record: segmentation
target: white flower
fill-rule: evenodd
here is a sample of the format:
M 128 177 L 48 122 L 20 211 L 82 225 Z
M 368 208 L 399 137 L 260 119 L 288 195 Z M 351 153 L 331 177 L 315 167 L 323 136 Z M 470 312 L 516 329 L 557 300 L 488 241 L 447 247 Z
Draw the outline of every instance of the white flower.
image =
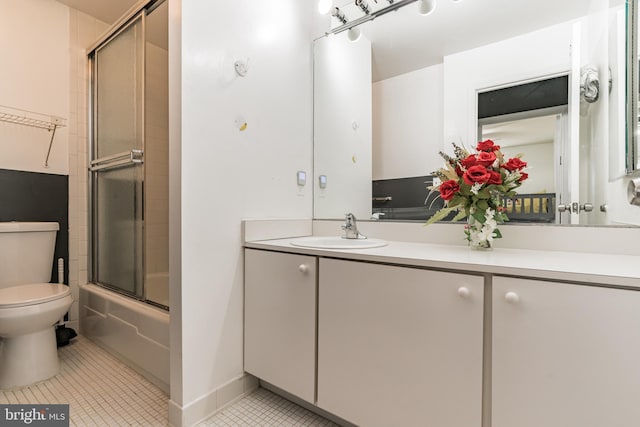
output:
M 473 184 L 470 190 L 473 194 L 477 195 L 481 188 L 482 188 L 483 184 L 478 182 L 477 182 Z

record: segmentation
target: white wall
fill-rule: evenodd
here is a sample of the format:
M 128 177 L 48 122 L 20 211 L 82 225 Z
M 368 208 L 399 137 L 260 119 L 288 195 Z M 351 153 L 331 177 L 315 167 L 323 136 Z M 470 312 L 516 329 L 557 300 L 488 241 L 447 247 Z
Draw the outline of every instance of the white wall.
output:
M 171 423 L 190 424 L 216 406 L 216 390 L 243 374 L 243 268 L 241 219 L 245 217 L 312 217 L 312 185 L 299 189 L 296 182 L 296 170 L 306 170 L 311 177 L 312 99 L 310 32 L 308 26 L 314 6 L 311 1 L 283 0 L 275 4 L 245 0 L 230 2 L 185 2 L 170 0 L 170 98 L 171 236 L 170 273 L 172 278 L 171 309 Z M 234 60 L 248 60 L 249 70 L 245 78 L 235 76 Z M 247 122 L 248 128 L 241 132 L 234 122 L 241 117 Z M 173 208 L 177 201 L 180 211 Z
M 554 160 L 555 154 L 553 141 L 517 146 L 502 147 L 501 150 L 507 159 L 515 156 L 519 154 L 523 154 L 522 160 L 528 163 L 527 173 L 529 173 L 529 179 L 523 182 L 522 186 L 517 189 L 517 192 L 521 194 L 530 193 L 542 193 L 540 192 L 552 193 L 556 191 L 555 185 Z
M 53 0 L 0 0 L 0 48 L 3 58 L 0 68 L 0 105 L 68 119 L 70 91 L 69 14 L 67 7 Z M 57 129 L 47 169 L 44 165 L 51 136 L 47 130 L 9 123 L 0 121 L 0 168 L 65 175 L 69 173 L 68 127 Z
M 314 216 L 318 218 L 333 218 L 342 217 L 349 211 L 359 218 L 371 218 L 372 174 L 372 133 L 371 42 L 363 36 L 355 43 L 348 40 L 347 31 L 333 36 L 316 40 L 314 44 L 314 68 L 313 72 L 314 86 L 314 177 L 312 183 L 315 193 Z M 319 188 L 318 181 L 320 175 L 327 176 L 327 186 L 323 189 Z
M 443 104 L 444 100 L 443 83 L 443 68 L 442 63 L 432 66 L 373 83 L 373 180 L 398 178 L 427 175 L 441 167 L 441 159 L 437 152 L 442 149 L 443 131 Z
M 478 48 L 444 57 L 444 142 L 447 149 L 450 142 L 462 143 L 469 147 L 473 147 L 477 141 L 477 91 L 507 84 L 569 71 L 571 66 L 570 57 L 570 48 L 572 33 L 572 23 L 568 22 Z

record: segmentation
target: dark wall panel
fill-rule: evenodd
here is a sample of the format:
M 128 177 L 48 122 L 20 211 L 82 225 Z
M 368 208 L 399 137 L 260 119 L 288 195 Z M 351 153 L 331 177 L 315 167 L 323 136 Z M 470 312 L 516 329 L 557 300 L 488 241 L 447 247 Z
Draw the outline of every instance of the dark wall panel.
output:
M 0 169 L 0 222 L 15 221 L 51 221 L 58 222 L 60 226 L 56 241 L 55 257 L 52 266 L 52 272 L 51 281 L 57 282 L 57 258 L 63 258 L 65 262 L 64 281 L 68 284 L 69 243 L 68 238 L 68 176 Z

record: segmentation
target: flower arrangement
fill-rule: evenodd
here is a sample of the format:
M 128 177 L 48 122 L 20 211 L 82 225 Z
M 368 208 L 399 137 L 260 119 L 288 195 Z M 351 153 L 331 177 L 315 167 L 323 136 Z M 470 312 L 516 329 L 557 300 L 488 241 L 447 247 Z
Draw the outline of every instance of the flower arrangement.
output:
M 469 218 L 465 231 L 469 246 L 476 248 L 490 248 L 494 239 L 503 237 L 496 226 L 508 220 L 504 204 L 506 198 L 515 196 L 515 190 L 529 177 L 525 171 L 527 163 L 521 160 L 519 155 L 506 161 L 499 145 L 495 145 L 492 140 L 485 140 L 477 144 L 475 153 L 471 153 L 454 143 L 454 157 L 442 152 L 438 153 L 445 161 L 445 166 L 434 173 L 441 181 L 440 185 L 429 187 L 432 192 L 439 191 L 439 197 L 445 201 L 445 206 L 437 212 L 427 221 L 427 225 L 446 218 L 451 212 L 458 211 L 451 221 Z

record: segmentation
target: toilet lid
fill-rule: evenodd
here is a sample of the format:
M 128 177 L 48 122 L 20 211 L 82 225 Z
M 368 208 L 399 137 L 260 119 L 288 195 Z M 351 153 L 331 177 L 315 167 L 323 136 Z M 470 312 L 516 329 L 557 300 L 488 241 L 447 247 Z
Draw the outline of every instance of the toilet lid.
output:
M 0 308 L 16 307 L 43 303 L 64 297 L 70 294 L 70 288 L 66 285 L 54 283 L 37 283 L 31 284 L 21 285 L 0 289 Z

